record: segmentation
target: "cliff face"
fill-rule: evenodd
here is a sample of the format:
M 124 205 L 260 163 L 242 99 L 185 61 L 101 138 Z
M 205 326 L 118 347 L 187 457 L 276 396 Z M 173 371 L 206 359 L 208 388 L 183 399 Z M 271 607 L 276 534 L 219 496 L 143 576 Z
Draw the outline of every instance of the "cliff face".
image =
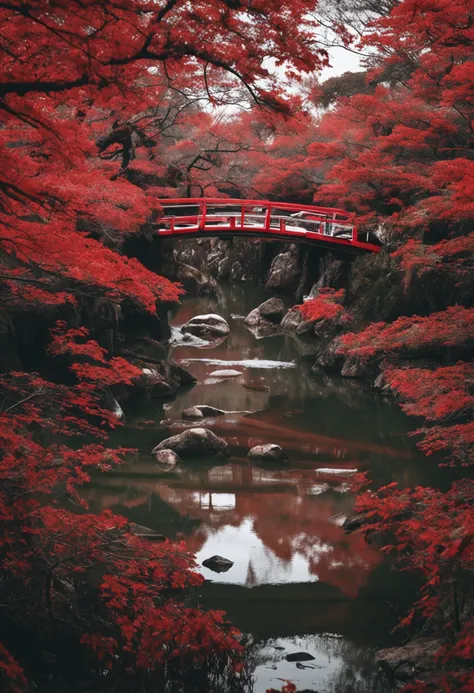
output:
M 178 242 L 170 252 L 175 262 L 184 263 L 218 279 L 242 282 L 255 282 L 270 292 L 291 296 L 299 301 L 305 296 L 324 286 L 339 288 L 346 283 L 350 264 L 350 257 L 345 261 L 326 251 L 314 247 L 253 239 L 243 239 L 233 238 L 228 240 L 213 238 Z

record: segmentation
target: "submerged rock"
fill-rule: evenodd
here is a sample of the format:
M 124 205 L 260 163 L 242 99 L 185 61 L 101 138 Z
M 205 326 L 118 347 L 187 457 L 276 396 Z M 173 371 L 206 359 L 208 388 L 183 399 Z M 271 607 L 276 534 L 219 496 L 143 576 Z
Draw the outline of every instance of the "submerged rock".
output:
M 171 450 L 183 457 L 198 456 L 213 454 L 212 455 L 229 456 L 228 445 L 225 440 L 217 436 L 210 430 L 203 428 L 191 428 L 181 433 L 166 439 L 153 449 L 152 454 L 154 455 L 159 451 L 167 449 Z
M 220 409 L 207 405 L 196 405 L 185 409 L 182 413 L 182 417 L 186 419 L 200 419 L 205 417 L 214 416 L 220 416 L 228 413 L 224 410 Z
M 231 329 L 225 319 L 218 315 L 214 314 L 208 314 L 206 315 L 199 315 L 192 318 L 181 327 L 181 332 L 184 334 L 188 333 L 200 337 L 215 339 L 228 335 Z
M 202 565 L 207 568 L 218 573 L 227 571 L 232 567 L 234 563 L 228 559 L 219 555 L 215 555 L 203 561 Z
M 192 407 L 186 408 L 182 413 L 182 418 L 185 419 L 200 419 L 204 418 L 204 414 L 196 407 L 194 406 Z
M 273 461 L 277 462 L 287 460 L 287 455 L 279 445 L 273 444 L 266 444 L 264 445 L 259 445 L 252 448 L 248 453 L 248 457 L 250 460 L 261 461 Z
M 267 385 L 253 381 L 249 381 L 251 382 L 243 383 L 243 387 L 249 390 L 251 390 L 265 392 L 270 390 L 270 387 Z

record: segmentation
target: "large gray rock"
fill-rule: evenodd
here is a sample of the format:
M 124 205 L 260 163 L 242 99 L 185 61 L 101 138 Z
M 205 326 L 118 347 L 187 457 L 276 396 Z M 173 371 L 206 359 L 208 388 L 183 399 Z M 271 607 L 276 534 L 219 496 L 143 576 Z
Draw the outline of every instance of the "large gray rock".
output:
M 256 308 L 251 311 L 245 318 L 244 323 L 249 330 L 258 338 L 268 337 L 281 334 L 280 323 L 285 311 L 284 305 L 280 298 L 271 298 L 266 301 Z
M 184 334 L 188 333 L 203 338 L 207 338 L 216 339 L 228 335 L 231 329 L 225 319 L 218 315 L 214 314 L 207 314 L 205 315 L 199 315 L 192 318 L 181 327 L 181 332 Z
M 210 455 L 229 456 L 228 445 L 225 440 L 217 436 L 210 430 L 203 428 L 192 428 L 166 439 L 153 449 L 152 454 L 155 455 L 159 450 L 169 449 L 179 454 L 182 458 L 196 456 Z
M 253 447 L 248 453 L 248 459 L 255 461 L 264 461 L 281 462 L 286 460 L 287 456 L 281 447 L 275 444 L 266 444 Z
M 258 338 L 281 334 L 281 329 L 279 325 L 283 317 L 285 310 L 283 302 L 277 298 L 271 298 L 266 301 L 256 308 L 251 311 L 245 318 L 244 323 L 255 335 Z
M 280 323 L 283 317 L 285 312 L 285 308 L 282 300 L 278 298 L 270 298 L 259 306 L 258 310 L 260 314 L 263 318 L 267 319 L 272 322 L 276 323 Z
M 268 291 L 286 292 L 291 291 L 296 289 L 301 272 L 299 267 L 298 258 L 298 249 L 293 244 L 287 250 L 277 255 L 272 261 L 266 282 L 265 287 Z
M 194 267 L 180 262 L 177 274 L 177 279 L 183 286 L 187 293 L 194 295 L 208 295 L 217 293 L 218 284 L 213 277 L 205 274 Z

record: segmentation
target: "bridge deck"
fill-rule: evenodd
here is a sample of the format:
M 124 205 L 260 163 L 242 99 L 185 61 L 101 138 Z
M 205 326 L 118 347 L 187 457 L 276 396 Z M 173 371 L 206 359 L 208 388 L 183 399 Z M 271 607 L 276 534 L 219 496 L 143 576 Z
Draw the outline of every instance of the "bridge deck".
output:
M 182 198 L 162 200 L 164 214 L 157 224 L 157 232 L 159 236 L 176 238 L 217 236 L 221 237 L 248 236 L 320 245 L 330 244 L 348 252 L 380 252 L 381 246 L 377 238 L 370 234 L 359 232 L 353 220 L 353 215 L 341 209 L 256 200 L 242 200 L 219 198 Z

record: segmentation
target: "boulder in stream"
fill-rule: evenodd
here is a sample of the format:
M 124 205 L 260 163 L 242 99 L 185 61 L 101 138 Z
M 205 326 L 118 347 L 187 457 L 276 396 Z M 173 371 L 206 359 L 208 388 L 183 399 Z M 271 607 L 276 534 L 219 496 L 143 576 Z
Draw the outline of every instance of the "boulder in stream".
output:
M 285 310 L 282 300 L 277 298 L 271 298 L 266 301 L 249 313 L 244 320 L 244 324 L 254 333 L 257 338 L 272 336 L 281 334 L 281 330 L 279 324 L 284 316 Z
M 207 314 L 203 315 L 199 315 L 192 318 L 181 327 L 181 332 L 184 334 L 188 333 L 203 338 L 217 339 L 227 336 L 230 331 L 230 327 L 224 318 L 216 314 Z
M 217 436 L 210 430 L 203 428 L 191 428 L 182 432 L 163 441 L 153 449 L 152 454 L 153 455 L 162 450 L 168 449 L 173 451 L 183 457 L 187 457 L 208 455 L 229 456 L 228 445 L 225 440 Z
M 253 447 L 248 454 L 248 458 L 253 461 L 262 461 L 281 462 L 286 460 L 287 456 L 283 449 L 279 445 L 273 444 L 265 444 Z
M 258 310 L 263 318 L 265 318 L 275 323 L 280 323 L 285 313 L 285 308 L 282 300 L 278 298 L 270 298 L 259 306 Z
M 228 571 L 232 567 L 234 563 L 228 559 L 219 555 L 215 555 L 203 561 L 202 565 L 207 568 L 215 572 L 219 573 Z

